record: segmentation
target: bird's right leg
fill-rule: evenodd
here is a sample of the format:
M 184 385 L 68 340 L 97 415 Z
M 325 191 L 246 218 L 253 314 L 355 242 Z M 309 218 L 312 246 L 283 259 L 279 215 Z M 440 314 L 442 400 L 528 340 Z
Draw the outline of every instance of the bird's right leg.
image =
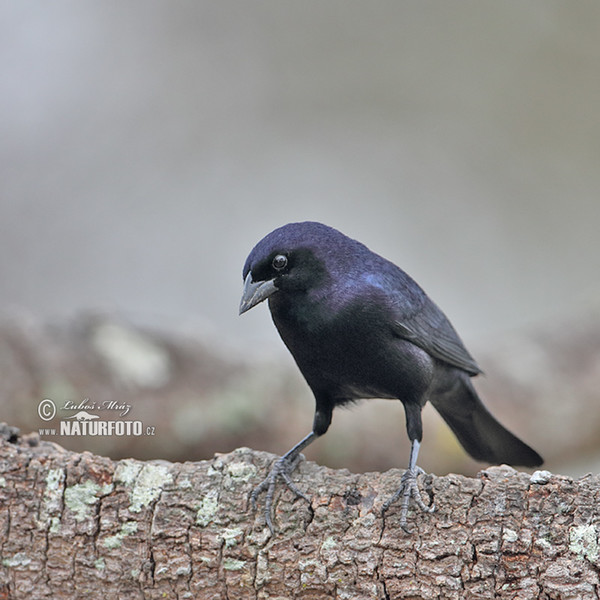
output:
M 423 500 L 417 482 L 417 476 L 424 471 L 416 465 L 420 444 L 416 439 L 413 439 L 410 453 L 409 466 L 402 476 L 401 480 L 401 484 L 397 491 L 385 502 L 382 508 L 382 514 L 384 514 L 393 502 L 402 497 L 400 517 L 400 526 L 407 532 L 407 519 L 410 500 L 412 498 L 420 509 L 425 512 L 432 512 L 435 510 L 434 503 L 428 506 Z
M 251 491 L 250 498 L 255 510 L 257 507 L 257 498 L 260 493 L 266 490 L 265 509 L 265 520 L 272 534 L 274 531 L 272 520 L 272 513 L 273 499 L 277 481 L 280 477 L 290 490 L 300 497 L 304 498 L 310 505 L 311 499 L 299 489 L 291 479 L 290 475 L 297 465 L 301 457 L 301 451 L 314 441 L 319 435 L 313 431 L 304 438 L 284 455 L 275 461 L 267 477 L 257 486 Z

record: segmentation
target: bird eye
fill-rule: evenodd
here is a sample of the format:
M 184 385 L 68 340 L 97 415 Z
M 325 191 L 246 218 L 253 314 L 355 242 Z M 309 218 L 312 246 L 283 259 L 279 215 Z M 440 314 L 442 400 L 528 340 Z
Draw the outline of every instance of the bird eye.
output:
M 286 256 L 280 254 L 275 256 L 272 262 L 272 265 L 275 270 L 280 271 L 286 267 L 288 262 L 288 260 Z

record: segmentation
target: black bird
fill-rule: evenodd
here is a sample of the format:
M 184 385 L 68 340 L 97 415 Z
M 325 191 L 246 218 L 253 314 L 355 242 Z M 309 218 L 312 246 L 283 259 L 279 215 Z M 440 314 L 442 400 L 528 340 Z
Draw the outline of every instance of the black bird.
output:
M 411 496 L 422 510 L 433 511 L 422 500 L 417 484 L 417 458 L 422 435 L 421 409 L 429 400 L 444 419 L 468 453 L 477 460 L 498 464 L 503 463 L 533 467 L 543 462 L 539 454 L 503 427 L 483 405 L 469 379 L 482 372 L 447 318 L 412 278 L 397 266 L 337 230 L 316 222 L 289 223 L 271 232 L 253 248 L 243 267 L 244 289 L 239 311 L 240 315 L 267 298 L 274 323 L 316 398 L 316 407 L 312 431 L 274 464 L 267 478 L 251 494 L 253 506 L 260 492 L 267 490 L 265 512 L 267 525 L 273 531 L 271 511 L 276 482 L 279 477 L 299 496 L 311 501 L 290 479 L 290 474 L 297 464 L 302 450 L 328 430 L 334 407 L 364 398 L 391 398 L 401 400 L 405 409 L 407 433 L 412 444 L 408 469 L 403 475 L 399 489 L 384 505 L 383 511 L 402 494 L 401 524 L 404 528 Z

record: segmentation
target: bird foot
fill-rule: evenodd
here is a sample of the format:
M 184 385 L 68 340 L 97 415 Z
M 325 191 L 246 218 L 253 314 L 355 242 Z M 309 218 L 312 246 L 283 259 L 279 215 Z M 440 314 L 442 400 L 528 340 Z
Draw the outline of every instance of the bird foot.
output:
M 382 514 L 383 516 L 390 506 L 402 495 L 402 500 L 400 518 L 400 526 L 407 532 L 407 518 L 410 499 L 412 498 L 421 510 L 430 513 L 435 511 L 435 504 L 427 505 L 424 501 L 420 490 L 417 483 L 417 475 L 426 473 L 421 468 L 416 467 L 413 469 L 407 469 L 402 476 L 401 480 L 401 484 L 397 491 L 385 502 L 382 508 Z
M 291 491 L 311 504 L 311 499 L 297 487 L 290 477 L 291 472 L 295 469 L 299 462 L 305 458 L 301 453 L 293 457 L 289 457 L 284 456 L 276 460 L 268 475 L 259 485 L 254 488 L 250 494 L 250 498 L 253 508 L 257 510 L 257 498 L 260 493 L 266 490 L 265 509 L 265 519 L 271 533 L 275 533 L 272 520 L 272 511 L 274 494 L 277 481 L 280 477 Z

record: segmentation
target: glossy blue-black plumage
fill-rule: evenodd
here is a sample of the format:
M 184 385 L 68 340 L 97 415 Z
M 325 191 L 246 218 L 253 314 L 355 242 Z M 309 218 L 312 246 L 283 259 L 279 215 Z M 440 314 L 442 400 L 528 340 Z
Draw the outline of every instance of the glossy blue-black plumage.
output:
M 383 512 L 398 498 L 402 498 L 399 526 L 406 527 L 409 503 L 412 498 L 423 511 L 430 512 L 434 509 L 423 501 L 417 483 L 417 459 L 422 435 L 421 408 L 429 400 L 446 421 L 466 450 L 476 459 L 496 463 L 504 462 L 515 465 L 537 466 L 543 461 L 536 452 L 503 427 L 485 408 L 469 380 L 481 371 L 444 314 L 406 273 L 362 244 L 325 225 L 311 222 L 289 224 L 268 234 L 252 250 L 243 268 L 244 287 L 240 315 L 267 298 L 275 325 L 314 394 L 316 407 L 312 431 L 274 464 L 268 476 L 252 492 L 251 498 L 254 505 L 260 492 L 266 491 L 265 516 L 267 525 L 273 532 L 272 511 L 276 482 L 281 479 L 293 492 L 310 502 L 310 498 L 297 487 L 290 477 L 302 450 L 328 430 L 334 407 L 361 398 L 380 397 L 401 399 L 405 409 L 407 432 L 411 442 L 410 460 L 397 491 L 383 506 Z
M 248 285 L 258 286 L 269 282 L 268 302 L 275 325 L 315 395 L 316 411 L 313 429 L 316 435 L 324 434 L 330 423 L 334 406 L 360 398 L 381 397 L 400 399 L 405 407 L 408 434 L 411 440 L 422 440 L 421 407 L 429 400 L 445 419 L 467 451 L 478 460 L 532 466 L 541 464 L 541 457 L 497 422 L 484 407 L 470 382 L 471 377 L 481 372 L 447 318 L 410 276 L 394 264 L 336 230 L 317 222 L 289 223 L 271 232 L 254 247 L 244 265 L 243 276 Z

